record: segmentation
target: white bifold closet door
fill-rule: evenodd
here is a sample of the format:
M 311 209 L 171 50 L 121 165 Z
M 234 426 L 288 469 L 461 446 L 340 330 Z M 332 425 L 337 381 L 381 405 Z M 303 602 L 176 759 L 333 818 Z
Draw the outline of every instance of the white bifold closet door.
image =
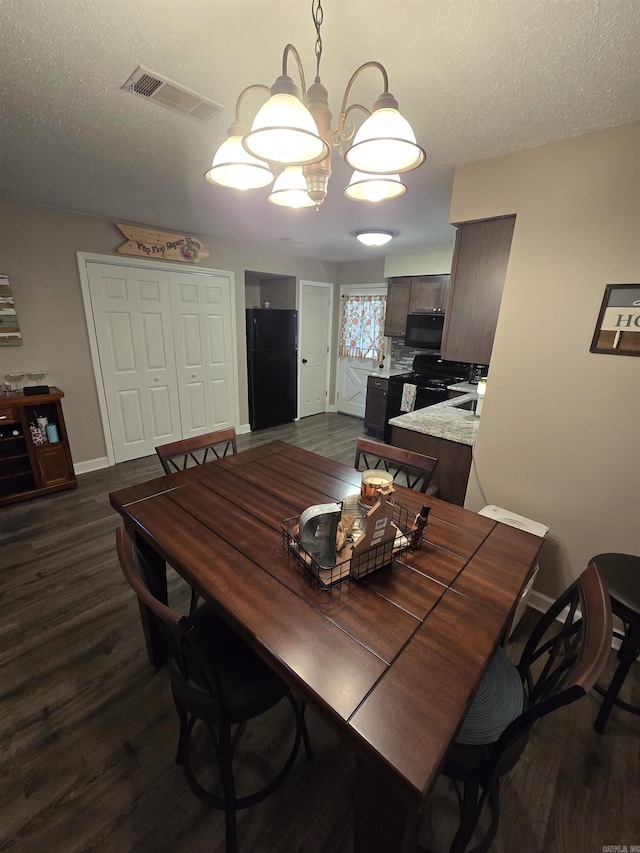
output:
M 233 425 L 234 378 L 230 307 L 231 291 L 230 277 L 223 274 L 185 273 L 89 262 L 87 268 L 95 330 L 115 461 L 120 462 L 153 454 L 157 445 Z
M 182 426 L 182 437 L 186 438 L 234 425 L 233 354 L 231 335 L 230 284 L 228 277 L 213 274 L 171 273 L 170 288 L 178 388 Z

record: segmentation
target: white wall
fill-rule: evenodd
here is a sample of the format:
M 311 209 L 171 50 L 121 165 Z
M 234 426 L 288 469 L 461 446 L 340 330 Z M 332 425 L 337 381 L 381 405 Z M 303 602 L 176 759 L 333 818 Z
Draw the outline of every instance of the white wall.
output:
M 9 275 L 23 339 L 21 347 L 0 347 L 0 376 L 15 368 L 26 372 L 42 368 L 48 370 L 47 383 L 59 386 L 65 393 L 63 405 L 73 459 L 75 464 L 105 457 L 106 453 L 90 354 L 76 254 L 82 252 L 115 255 L 117 247 L 123 243 L 122 236 L 110 220 L 0 199 L 0 243 L 1 273 Z M 258 270 L 265 273 L 317 281 L 336 282 L 337 264 L 290 256 L 264 247 L 227 241 L 204 235 L 193 235 L 199 237 L 211 253 L 198 267 L 232 271 L 235 277 L 238 353 L 240 424 L 248 422 L 245 334 L 245 270 Z M 122 255 L 122 263 L 126 265 L 127 257 Z
M 590 557 L 611 550 L 640 555 L 640 358 L 592 354 L 589 349 L 606 283 L 640 282 L 640 123 L 635 123 L 456 168 L 450 221 L 468 221 L 515 213 L 517 217 L 476 448 L 476 467 L 469 484 L 465 506 L 475 510 L 490 502 L 550 525 L 550 540 L 543 550 L 538 589 L 554 597 L 585 568 Z
M 452 225 L 451 232 L 451 240 L 448 244 L 418 253 L 390 253 L 385 257 L 384 272 L 385 278 L 401 276 L 436 275 L 450 273 L 455 239 L 455 230 Z

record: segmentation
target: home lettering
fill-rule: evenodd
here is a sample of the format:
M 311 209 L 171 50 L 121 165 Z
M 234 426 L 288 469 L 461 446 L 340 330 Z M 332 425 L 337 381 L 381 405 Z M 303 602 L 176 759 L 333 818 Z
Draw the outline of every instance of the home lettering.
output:
M 628 315 L 619 314 L 617 321 L 614 326 L 619 327 L 624 326 L 627 328 L 631 327 L 632 325 L 640 329 L 640 314 L 626 314 Z

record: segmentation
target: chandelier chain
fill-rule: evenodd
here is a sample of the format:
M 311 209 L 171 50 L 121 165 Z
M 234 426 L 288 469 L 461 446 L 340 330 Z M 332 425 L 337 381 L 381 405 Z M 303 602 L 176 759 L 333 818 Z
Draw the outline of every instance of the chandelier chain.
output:
M 317 35 L 315 46 L 316 66 L 316 73 L 315 82 L 320 82 L 320 64 L 322 53 L 322 41 L 320 29 L 323 22 L 323 18 L 324 12 L 321 4 L 321 0 L 312 0 L 312 15 Z

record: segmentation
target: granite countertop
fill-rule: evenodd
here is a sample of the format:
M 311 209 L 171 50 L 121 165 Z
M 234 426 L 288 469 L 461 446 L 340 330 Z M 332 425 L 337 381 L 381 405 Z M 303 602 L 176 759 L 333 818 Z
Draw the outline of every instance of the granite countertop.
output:
M 465 390 L 472 387 L 473 391 L 454 398 L 413 412 L 400 415 L 389 420 L 390 425 L 448 440 L 458 443 L 472 446 L 475 442 L 480 419 L 471 411 L 460 407 L 465 402 L 476 399 L 476 387 L 463 382 L 457 385 L 450 386 L 449 390 Z
M 476 393 L 477 389 L 477 384 L 472 384 L 468 382 L 461 382 L 447 387 L 447 391 L 452 391 L 466 393 Z

